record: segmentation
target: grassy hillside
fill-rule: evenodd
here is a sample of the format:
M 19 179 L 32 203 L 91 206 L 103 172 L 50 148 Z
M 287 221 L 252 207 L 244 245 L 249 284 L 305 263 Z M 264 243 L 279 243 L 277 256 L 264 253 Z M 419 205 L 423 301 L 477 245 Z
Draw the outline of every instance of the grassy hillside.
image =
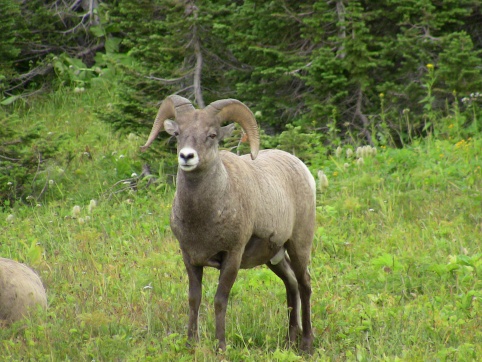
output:
M 174 191 L 161 167 L 163 159 L 151 160 L 159 170 L 157 183 L 134 190 L 127 183 L 133 172 L 140 173 L 142 164 L 138 151 L 143 138 L 116 135 L 96 119 L 96 110 L 108 110 L 113 95 L 104 89 L 76 93 L 66 90 L 57 92 L 26 111 L 19 109 L 20 119 L 26 123 L 33 119 L 42 123 L 45 131 L 62 135 L 60 148 L 46 171 L 36 176 L 48 188 L 42 199 L 29 198 L 0 213 L 0 255 L 27 263 L 39 272 L 48 291 L 49 309 L 0 332 L 0 360 L 71 361 L 203 360 L 212 361 L 381 360 L 385 361 L 456 360 L 465 361 L 482 359 L 482 281 L 479 273 L 482 266 L 482 138 L 437 140 L 427 139 L 404 149 L 378 149 L 376 154 L 363 154 L 363 162 L 355 155 L 348 157 L 344 148 L 339 157 L 320 157 L 317 163 L 328 177 L 329 186 L 318 194 L 318 228 L 314 242 L 311 269 L 313 285 L 313 323 L 316 331 L 315 354 L 310 358 L 284 348 L 283 343 L 287 327 L 284 286 L 268 269 L 263 267 L 241 271 L 232 291 L 227 317 L 228 351 L 221 356 L 215 354 L 213 297 L 216 289 L 218 271 L 206 269 L 200 327 L 201 341 L 194 349 L 185 346 L 188 307 L 187 298 L 187 280 L 177 243 L 169 228 L 169 213 Z

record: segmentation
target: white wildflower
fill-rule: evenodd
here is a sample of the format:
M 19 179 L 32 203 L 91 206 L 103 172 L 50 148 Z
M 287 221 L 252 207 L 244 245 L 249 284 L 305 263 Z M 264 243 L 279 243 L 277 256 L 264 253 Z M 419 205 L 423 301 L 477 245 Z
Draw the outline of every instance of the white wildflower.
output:
M 129 133 L 128 138 L 129 141 L 135 141 L 139 138 L 138 137 L 137 135 L 133 133 Z
M 72 216 L 75 218 L 79 216 L 81 211 L 81 207 L 77 205 L 75 205 L 72 210 Z
M 363 157 L 363 153 L 364 151 L 363 147 L 357 147 L 355 153 L 357 158 Z
M 13 223 L 15 218 L 16 217 L 12 214 L 9 214 L 6 219 L 7 222 L 9 223 Z
M 349 148 L 346 150 L 346 156 L 347 158 L 351 158 L 353 155 L 353 150 Z
M 91 199 L 88 208 L 88 212 L 91 213 L 93 212 L 93 209 L 97 207 L 97 201 L 95 199 Z
M 338 146 L 335 152 L 335 155 L 337 158 L 341 157 L 342 152 L 342 148 L 339 146 Z
M 318 173 L 318 185 L 321 192 L 328 188 L 329 184 L 328 179 L 326 175 L 323 171 L 319 170 Z

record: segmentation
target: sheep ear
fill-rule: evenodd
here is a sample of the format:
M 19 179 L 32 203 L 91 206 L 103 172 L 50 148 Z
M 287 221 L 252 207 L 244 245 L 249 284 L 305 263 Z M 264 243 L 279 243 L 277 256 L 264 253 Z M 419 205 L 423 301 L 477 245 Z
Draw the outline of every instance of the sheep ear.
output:
M 173 136 L 175 136 L 177 135 L 179 131 L 179 127 L 177 123 L 174 121 L 168 119 L 164 121 L 164 128 L 167 133 Z
M 225 138 L 230 136 L 234 130 L 235 126 L 235 124 L 233 123 L 226 126 L 220 128 L 219 136 L 219 140 L 223 140 Z

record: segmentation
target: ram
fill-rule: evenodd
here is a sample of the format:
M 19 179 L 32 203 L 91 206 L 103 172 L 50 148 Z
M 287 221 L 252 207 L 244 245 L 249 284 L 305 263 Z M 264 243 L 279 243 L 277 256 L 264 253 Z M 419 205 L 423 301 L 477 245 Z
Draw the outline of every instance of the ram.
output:
M 44 308 L 47 308 L 47 300 L 45 290 L 39 277 L 34 271 L 25 265 L 9 259 L 0 258 L 0 321 L 8 324 L 18 320 L 27 315 L 29 309 L 38 305 Z
M 308 352 L 312 350 L 313 336 L 310 313 L 311 282 L 308 270 L 315 225 L 316 188 L 314 179 L 307 167 L 295 156 L 280 150 L 259 150 L 259 138 L 258 127 L 253 114 L 247 106 L 235 99 L 226 99 L 213 102 L 204 109 L 196 109 L 188 99 L 172 94 L 162 102 L 147 142 L 140 150 L 146 150 L 162 130 L 177 138 L 178 171 L 176 191 L 173 203 L 170 222 L 172 231 L 178 240 L 189 281 L 189 303 L 188 340 L 198 340 L 198 314 L 202 293 L 203 267 L 213 267 L 220 270 L 219 282 L 214 300 L 216 332 L 220 350 L 226 350 L 225 319 L 229 294 L 240 268 L 250 268 L 265 264 L 283 281 L 286 287 L 289 325 L 287 340 L 292 345 L 301 333 L 301 349 Z M 219 142 L 233 131 L 235 125 L 221 126 L 226 121 L 235 121 L 246 131 L 252 155 L 238 156 L 231 152 L 219 150 Z

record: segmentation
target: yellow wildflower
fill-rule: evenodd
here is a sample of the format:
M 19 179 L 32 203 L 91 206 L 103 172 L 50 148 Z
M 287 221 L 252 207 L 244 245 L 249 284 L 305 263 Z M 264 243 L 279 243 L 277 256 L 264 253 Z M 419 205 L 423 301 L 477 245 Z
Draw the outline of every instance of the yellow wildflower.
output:
M 460 141 L 455 144 L 455 148 L 457 149 L 461 148 L 465 146 L 466 147 L 467 145 L 465 140 L 462 140 Z

